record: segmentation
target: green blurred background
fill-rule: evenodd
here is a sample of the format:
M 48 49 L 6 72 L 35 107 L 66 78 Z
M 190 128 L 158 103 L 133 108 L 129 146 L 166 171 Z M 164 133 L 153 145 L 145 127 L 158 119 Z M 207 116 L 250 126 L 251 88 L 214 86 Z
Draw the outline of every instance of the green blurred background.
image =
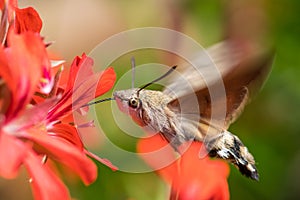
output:
M 224 26 L 226 26 L 228 8 L 235 8 L 234 4 L 241 4 L 240 13 L 251 4 L 261 5 L 266 22 L 268 31 L 266 40 L 275 45 L 276 53 L 271 74 L 262 91 L 246 108 L 240 119 L 229 128 L 233 133 L 237 133 L 255 156 L 260 174 L 260 182 L 254 182 L 240 175 L 238 171 L 232 166 L 228 181 L 230 190 L 231 199 L 300 199 L 300 83 L 300 1 L 296 0 L 234 1 L 226 1 L 212 0 L 208 1 L 186 0 L 182 1 L 170 0 L 133 0 L 129 1 L 119 0 L 102 0 L 30 1 L 26 1 L 20 1 L 20 7 L 31 5 L 37 9 L 44 23 L 42 33 L 48 41 L 55 41 L 51 48 L 52 51 L 61 56 L 70 62 L 75 55 L 80 55 L 84 52 L 89 52 L 99 43 L 115 33 L 133 28 L 149 26 L 159 26 L 178 30 L 190 36 L 202 44 L 207 46 L 221 40 L 224 36 Z M 96 182 L 86 188 L 81 182 L 65 178 L 73 198 L 80 199 L 135 199 L 139 200 L 156 199 L 166 199 L 168 188 L 155 173 L 135 174 L 120 172 L 114 172 L 99 163 L 99 176 Z M 123 135 L 113 121 L 110 112 L 110 106 L 99 105 L 95 108 L 99 114 L 99 120 L 105 121 L 105 132 L 111 134 L 109 137 L 121 147 L 131 151 L 135 149 L 136 139 Z M 30 189 L 24 178 L 14 180 L 0 180 L 0 199 L 32 199 Z M 130 69 L 129 55 L 125 55 L 112 63 L 119 77 Z M 142 51 L 134 54 L 140 64 L 159 60 L 157 53 Z M 110 151 L 105 146 L 100 148 L 104 151 Z M 99 151 L 98 155 L 103 155 Z

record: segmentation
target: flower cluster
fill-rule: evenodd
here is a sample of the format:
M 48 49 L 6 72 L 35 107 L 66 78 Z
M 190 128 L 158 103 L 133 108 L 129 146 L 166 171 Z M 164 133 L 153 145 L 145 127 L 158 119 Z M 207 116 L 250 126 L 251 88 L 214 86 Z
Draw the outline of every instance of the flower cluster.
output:
M 61 164 L 77 174 L 86 185 L 92 183 L 97 178 L 97 168 L 90 156 L 114 169 L 116 169 L 109 161 L 100 158 L 87 151 L 82 143 L 78 130 L 80 128 L 92 126 L 92 121 L 81 124 L 75 124 L 72 115 L 74 111 L 83 114 L 86 108 L 81 107 L 90 101 L 106 92 L 113 86 L 116 76 L 113 69 L 109 68 L 102 72 L 92 72 L 93 60 L 84 54 L 80 57 L 76 57 L 70 67 L 68 79 L 65 83 L 61 78 L 63 73 L 67 73 L 63 67 L 63 61 L 54 61 L 49 58 L 47 50 L 48 45 L 40 35 L 40 31 L 42 27 L 42 22 L 36 10 L 30 7 L 22 9 L 18 8 L 16 1 L 0 0 L 1 17 L 0 30 L 0 156 L 0 176 L 10 179 L 16 177 L 21 166 L 25 166 L 29 174 L 29 179 L 35 199 L 71 199 L 68 190 L 60 179 L 58 174 L 57 165 Z

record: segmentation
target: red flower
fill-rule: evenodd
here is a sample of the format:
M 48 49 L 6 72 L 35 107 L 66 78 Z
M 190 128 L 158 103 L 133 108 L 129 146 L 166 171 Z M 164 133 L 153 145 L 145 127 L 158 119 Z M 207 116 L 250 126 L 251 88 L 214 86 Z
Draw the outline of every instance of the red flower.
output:
M 53 169 L 54 165 L 49 165 L 50 162 L 60 163 L 69 168 L 81 178 L 86 185 L 91 183 L 97 178 L 97 167 L 88 156 L 95 158 L 113 169 L 117 169 L 109 161 L 99 158 L 86 150 L 84 148 L 78 132 L 77 127 L 92 126 L 92 123 L 80 124 L 69 123 L 73 112 L 79 110 L 81 106 L 86 104 L 94 98 L 108 91 L 113 85 L 116 77 L 113 69 L 109 68 L 103 72 L 95 73 L 92 70 L 93 61 L 84 54 L 82 58 L 76 57 L 71 67 L 68 83 L 65 87 L 59 84 L 60 69 L 54 77 L 43 40 L 38 33 L 35 33 L 25 24 L 19 31 L 10 30 L 5 38 L 5 46 L 0 46 L 0 145 L 0 176 L 7 178 L 14 178 L 17 174 L 21 165 L 25 166 L 30 176 L 30 182 L 36 199 L 70 199 L 68 191 Z M 20 21 L 27 17 L 20 17 Z M 78 73 L 81 75 L 76 80 Z
M 84 149 L 81 139 L 77 130 L 75 127 L 70 125 L 70 121 L 73 123 L 72 113 L 76 111 L 83 112 L 82 109 L 88 109 L 88 107 L 81 108 L 82 106 L 87 104 L 88 102 L 110 90 L 115 82 L 116 76 L 114 71 L 111 67 L 102 72 L 94 73 L 92 69 L 93 63 L 92 59 L 83 54 L 82 58 L 76 57 L 71 65 L 68 82 L 65 86 L 60 86 L 59 84 L 55 83 L 54 91 L 56 91 L 56 96 L 61 96 L 57 102 L 50 108 L 45 120 L 47 125 L 46 127 L 51 136 L 63 138 L 74 145 L 84 153 L 110 167 L 110 168 L 114 170 L 118 169 L 108 161 L 100 158 Z M 90 127 L 94 125 L 93 122 L 85 122 L 87 123 L 77 125 L 78 128 Z
M 1 105 L 0 146 L 0 175 L 6 178 L 14 178 L 23 163 L 28 170 L 32 179 L 34 193 L 39 193 L 35 191 L 46 191 L 50 193 L 55 193 L 59 197 L 68 197 L 68 191 L 50 169 L 41 162 L 41 157 L 35 149 L 33 141 L 25 138 L 33 133 L 31 127 L 42 127 L 42 123 L 38 124 L 36 122 L 41 122 L 49 106 L 54 100 L 47 101 L 41 105 L 32 107 L 27 109 L 32 97 L 41 78 L 43 60 L 46 54 L 45 47 L 42 40 L 39 35 L 32 33 L 25 33 L 21 35 L 16 35 L 12 32 L 10 32 L 7 43 L 9 44 L 7 48 L 0 47 L 0 64 L 1 88 Z M 44 186 L 36 184 L 42 180 L 45 180 L 48 177 L 47 181 L 57 186 Z M 36 135 L 43 136 L 42 130 Z M 43 178 L 38 176 L 43 174 Z
M 174 158 L 174 152 L 172 148 L 165 147 L 169 144 L 159 135 L 157 134 L 150 138 L 140 140 L 138 144 L 138 151 L 141 153 L 154 152 L 164 147 L 164 152 L 158 151 L 157 154 L 142 154 L 143 159 L 154 169 L 157 169 L 158 174 L 167 182 L 172 185 L 170 199 L 190 200 L 191 199 L 213 199 L 224 200 L 229 199 L 229 193 L 227 181 L 227 177 L 229 173 L 229 167 L 225 162 L 218 160 L 211 160 L 209 157 L 199 158 L 199 153 L 203 144 L 199 142 L 193 142 L 184 154 L 178 159 L 171 164 L 163 168 L 160 167 L 161 160 L 166 159 Z
M 72 63 L 69 75 L 69 79 L 65 88 L 60 87 L 58 88 L 53 89 L 58 91 L 56 95 L 59 95 L 62 90 L 62 96 L 57 104 L 52 108 L 47 117 L 48 122 L 54 122 L 60 119 L 69 115 L 74 111 L 79 109 L 90 101 L 99 96 L 107 92 L 113 85 L 116 77 L 113 69 L 111 68 L 106 69 L 104 72 L 94 73 L 92 69 L 93 63 L 92 59 L 83 54 L 82 58 L 76 57 Z M 84 107 L 81 109 L 88 109 L 88 107 Z
M 17 0 L 0 1 L 0 6 L 2 13 L 1 19 L 0 34 L 0 40 L 3 45 L 7 47 L 7 36 L 9 31 L 13 31 L 18 34 L 28 32 L 32 32 L 39 33 L 42 27 L 42 21 L 38 14 L 36 10 L 31 7 L 21 9 L 17 7 Z M 53 85 L 53 79 L 51 79 L 50 70 L 51 66 L 49 60 L 45 56 L 42 65 L 42 76 L 43 76 L 40 80 L 39 87 L 39 91 L 43 93 L 49 93 Z M 43 54 L 46 56 L 48 54 Z

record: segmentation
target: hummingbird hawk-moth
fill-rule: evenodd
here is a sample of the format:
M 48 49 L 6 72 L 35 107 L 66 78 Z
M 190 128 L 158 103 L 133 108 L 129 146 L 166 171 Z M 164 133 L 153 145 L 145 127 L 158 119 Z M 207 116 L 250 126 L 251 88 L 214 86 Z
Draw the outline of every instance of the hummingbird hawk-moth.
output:
M 234 164 L 242 174 L 255 180 L 259 178 L 254 158 L 247 148 L 237 136 L 228 131 L 229 126 L 239 117 L 245 106 L 254 95 L 261 87 L 270 71 L 270 61 L 271 55 L 266 52 L 259 52 L 248 54 L 244 47 L 234 42 L 228 41 L 224 41 L 207 49 L 203 55 L 207 55 L 211 58 L 212 62 L 202 62 L 200 57 L 197 66 L 181 66 L 177 67 L 180 72 L 182 78 L 174 77 L 167 77 L 170 84 L 162 91 L 147 90 L 146 87 L 168 76 L 176 67 L 171 68 L 167 73 L 148 84 L 140 88 L 133 88 L 114 92 L 112 99 L 116 100 L 118 106 L 120 110 L 130 115 L 136 123 L 143 127 L 144 126 L 150 127 L 153 131 L 158 132 L 168 141 L 175 150 L 179 152 L 180 145 L 188 141 L 199 141 L 203 142 L 210 156 L 224 159 Z M 224 93 L 218 93 L 212 97 L 210 91 L 217 87 L 221 80 L 224 89 Z M 219 77 L 209 71 L 213 69 L 213 62 L 219 73 Z M 202 78 L 200 73 L 203 69 L 209 72 Z M 202 81 L 205 79 L 209 81 Z

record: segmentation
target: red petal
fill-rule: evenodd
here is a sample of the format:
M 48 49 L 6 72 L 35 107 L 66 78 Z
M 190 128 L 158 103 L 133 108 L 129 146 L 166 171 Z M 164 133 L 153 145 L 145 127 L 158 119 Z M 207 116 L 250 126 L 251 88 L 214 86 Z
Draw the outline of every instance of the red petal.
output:
M 61 138 L 49 136 L 39 130 L 31 129 L 28 133 L 24 133 L 22 136 L 33 141 L 38 145 L 44 148 L 45 152 L 42 152 L 46 154 L 51 158 L 54 159 L 64 164 L 70 168 L 79 175 L 85 184 L 89 184 L 93 182 L 97 177 L 97 168 L 93 161 L 86 156 L 80 149 L 72 144 Z
M 110 67 L 106 69 L 102 74 L 99 81 L 98 82 L 97 89 L 95 97 L 96 97 L 100 96 L 108 91 L 112 88 L 114 84 L 116 79 L 116 75 L 114 69 L 111 67 Z
M 45 101 L 35 105 L 32 107 L 25 110 L 23 114 L 13 119 L 7 126 L 10 130 L 12 132 L 16 132 L 22 129 L 24 129 L 35 125 L 40 123 L 46 119 L 47 115 L 48 112 L 55 102 L 59 100 L 58 99 L 57 97 L 53 97 L 55 98 L 47 99 Z
M 22 33 L 28 31 L 36 32 L 39 33 L 42 27 L 42 21 L 39 15 L 35 9 L 31 7 L 30 7 L 22 9 L 16 8 L 15 9 L 15 32 L 18 33 Z
M 113 85 L 115 81 L 116 77 L 114 70 L 111 68 L 105 69 L 105 71 L 91 75 L 84 80 L 79 79 L 80 85 L 76 80 L 75 84 L 71 90 L 65 92 L 62 98 L 52 110 L 49 114 L 48 119 L 50 121 L 54 121 L 62 118 L 70 114 L 74 111 L 78 109 L 92 100 L 96 97 L 108 91 Z
M 6 119 L 7 121 L 14 117 L 21 111 L 22 111 L 31 99 L 34 92 L 40 80 L 43 67 L 44 67 L 47 60 L 47 54 L 45 50 L 45 47 L 39 35 L 32 33 L 27 32 L 26 34 L 17 35 L 12 32 L 10 32 L 8 39 L 8 45 L 9 47 L 4 50 L 0 48 L 0 75 L 4 80 L 8 87 L 10 88 L 12 100 L 9 102 L 10 106 L 6 114 Z
M 27 155 L 25 159 L 24 164 L 31 177 L 31 181 L 33 193 L 36 200 L 67 199 L 71 199 L 68 190 L 59 178 L 45 165 L 43 165 L 41 161 L 37 155 L 32 151 L 28 151 Z
M 181 157 L 178 161 L 162 169 L 156 170 L 167 182 L 172 183 L 171 199 L 180 199 L 184 200 L 191 199 L 219 199 L 224 200 L 229 199 L 229 193 L 227 181 L 227 177 L 229 173 L 229 167 L 225 162 L 218 160 L 212 160 L 207 157 L 203 158 L 199 158 L 199 153 L 203 143 L 197 142 L 193 142 L 186 152 Z M 155 152 L 167 143 L 158 134 L 153 137 L 141 140 L 138 144 L 138 152 Z M 142 156 L 149 165 L 157 168 L 157 159 L 149 157 Z M 165 155 L 159 155 L 160 160 L 166 159 Z
M 76 110 L 83 105 L 87 103 L 97 97 L 103 94 L 112 88 L 116 78 L 116 75 L 113 69 L 114 68 L 109 67 L 104 71 L 100 73 L 96 73 L 90 76 L 84 81 L 79 84 L 76 80 L 75 85 L 75 87 L 74 85 L 72 100 L 73 98 L 73 109 Z
M 83 81 L 93 74 L 93 72 L 92 68 L 94 63 L 92 58 L 86 56 L 86 54 L 83 54 L 81 59 L 78 55 L 75 59 L 74 59 L 70 69 L 69 78 L 66 89 L 65 89 L 66 91 L 71 90 L 72 90 L 75 85 L 75 80 L 77 86 L 80 86 Z
M 73 98 L 72 96 L 73 102 L 73 109 L 76 110 L 90 101 L 106 92 L 111 89 L 115 81 L 116 77 L 116 75 L 113 69 L 114 68 L 109 67 L 104 71 L 100 73 L 97 73 L 92 75 L 73 91 Z
M 198 143 L 194 142 L 184 154 L 179 161 L 179 165 L 177 164 L 178 175 L 173 177 L 173 190 L 177 191 L 180 199 L 190 199 L 191 197 L 197 199 L 229 199 L 229 193 L 227 181 L 227 177 L 229 173 L 229 169 L 228 164 L 223 161 L 219 160 L 211 160 L 209 157 L 199 158 L 199 153 L 203 143 Z
M 83 145 L 80 137 L 79 136 L 77 131 L 75 127 L 68 124 L 67 124 L 62 123 L 54 125 L 51 129 L 48 129 L 48 134 L 52 135 L 51 134 L 52 131 L 53 135 L 53 136 L 62 138 L 71 143 L 75 145 L 78 149 L 83 150 Z
M 175 153 L 173 149 L 166 140 L 165 140 L 158 134 L 155 135 L 151 137 L 148 138 L 140 139 L 137 145 L 137 150 L 140 154 L 140 155 L 153 169 L 158 171 L 163 177 L 165 180 L 170 182 L 171 183 L 173 176 L 177 173 L 176 169 L 177 171 L 176 165 L 175 165 L 171 163 L 176 163 L 177 158 Z
M 22 163 L 27 151 L 27 149 L 25 145 L 15 137 L 7 135 L 5 132 L 0 132 L 0 176 L 1 176 L 5 178 L 14 178 L 17 174 L 19 168 Z

